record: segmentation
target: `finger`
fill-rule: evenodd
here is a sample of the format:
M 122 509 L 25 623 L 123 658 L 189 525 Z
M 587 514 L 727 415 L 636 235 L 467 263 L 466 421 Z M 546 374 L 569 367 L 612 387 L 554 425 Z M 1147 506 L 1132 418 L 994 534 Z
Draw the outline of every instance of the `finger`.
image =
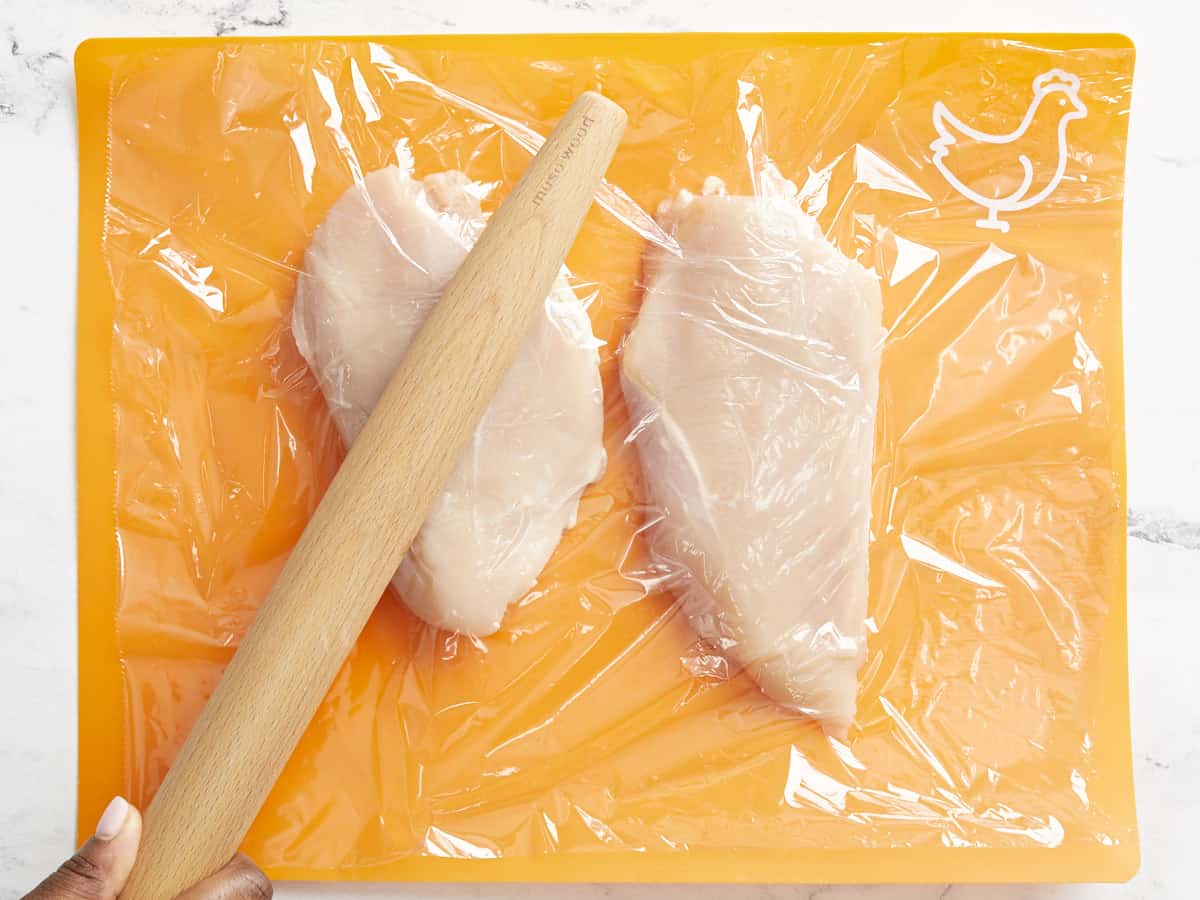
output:
M 247 857 L 239 853 L 232 858 L 222 869 L 178 895 L 177 900 L 271 900 L 273 893 L 273 886 L 265 874 Z
M 115 900 L 123 889 L 133 866 L 141 836 L 141 817 L 137 809 L 119 796 L 109 804 L 98 823 L 94 834 L 72 857 L 27 895 L 27 900 Z

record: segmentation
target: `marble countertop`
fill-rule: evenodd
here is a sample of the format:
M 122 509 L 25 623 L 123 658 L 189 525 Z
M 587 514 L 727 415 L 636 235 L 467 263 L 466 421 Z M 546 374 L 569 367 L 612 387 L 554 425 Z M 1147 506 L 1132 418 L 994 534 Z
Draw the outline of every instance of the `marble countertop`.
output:
M 685 898 L 887 898 L 891 900 L 975 900 L 1147 898 L 1181 900 L 1195 896 L 1189 833 L 1200 814 L 1200 707 L 1188 690 L 1200 680 L 1200 658 L 1190 640 L 1200 623 L 1200 401 L 1195 374 L 1181 363 L 1195 354 L 1200 308 L 1181 271 L 1196 252 L 1191 211 L 1200 207 L 1200 120 L 1187 114 L 1194 107 L 1191 38 L 1169 0 L 1011 0 L 1003 13 L 974 13 L 960 0 L 860 0 L 852 4 L 803 4 L 790 0 L 259 0 L 0 0 L 0 246 L 8 288 L 0 305 L 0 326 L 10 339 L 0 364 L 0 581 L 0 898 L 17 896 L 51 870 L 71 850 L 74 815 L 75 729 L 75 618 L 73 374 L 76 160 L 71 58 L 78 41 L 95 35 L 653 30 L 900 30 L 1121 31 L 1133 37 L 1139 48 L 1127 183 L 1125 299 L 1129 469 L 1129 590 L 1134 744 L 1143 867 L 1131 884 L 1107 886 L 759 886 L 696 888 L 687 886 L 279 885 L 279 896 L 390 896 L 420 898 Z

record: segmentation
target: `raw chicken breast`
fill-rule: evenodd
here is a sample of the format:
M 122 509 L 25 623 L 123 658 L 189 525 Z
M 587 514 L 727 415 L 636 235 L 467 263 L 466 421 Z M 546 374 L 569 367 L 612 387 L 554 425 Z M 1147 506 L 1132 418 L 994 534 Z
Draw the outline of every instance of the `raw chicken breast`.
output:
M 818 718 L 829 733 L 843 736 L 854 717 L 858 668 L 864 657 L 872 451 L 882 328 L 880 293 L 874 277 L 827 242 L 794 201 L 726 195 L 714 178 L 700 197 L 684 192 L 659 210 L 660 222 L 681 246 L 681 257 L 655 247 L 647 258 L 644 306 L 622 353 L 622 381 L 635 424 L 633 432 L 654 512 L 648 521 L 650 549 L 697 631 L 753 676 L 765 693 L 783 705 Z
M 573 526 L 580 494 L 604 470 L 603 413 L 597 346 L 586 311 L 563 278 L 559 279 L 519 354 L 393 581 L 408 606 L 429 624 L 481 637 L 498 631 L 507 605 L 530 589 L 567 528 Z M 393 167 L 371 173 L 341 196 L 319 226 L 308 249 L 296 294 L 292 325 L 298 347 L 314 371 L 345 441 L 353 443 L 414 336 L 485 224 L 478 199 L 485 192 L 460 172 L 444 172 L 417 182 Z

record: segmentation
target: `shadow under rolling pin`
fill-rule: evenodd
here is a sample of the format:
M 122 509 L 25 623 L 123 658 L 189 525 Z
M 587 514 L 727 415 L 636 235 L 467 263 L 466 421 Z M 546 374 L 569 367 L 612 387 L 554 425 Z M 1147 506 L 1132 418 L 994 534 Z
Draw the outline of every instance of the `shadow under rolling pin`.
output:
M 490 221 L 417 335 L 323 498 L 146 813 L 144 838 L 122 900 L 169 900 L 231 859 L 421 526 L 516 355 L 575 238 L 624 130 L 626 115 L 620 107 L 596 93 L 584 93 L 573 103 Z

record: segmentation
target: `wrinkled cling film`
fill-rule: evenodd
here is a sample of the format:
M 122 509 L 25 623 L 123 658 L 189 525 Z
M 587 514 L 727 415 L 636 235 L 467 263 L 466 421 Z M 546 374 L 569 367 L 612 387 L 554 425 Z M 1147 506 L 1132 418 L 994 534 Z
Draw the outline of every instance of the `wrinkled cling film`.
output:
M 243 847 L 271 872 L 305 878 L 492 877 L 420 866 L 486 861 L 515 867 L 505 877 L 567 877 L 604 858 L 613 877 L 717 875 L 719 853 L 753 854 L 774 877 L 806 878 L 830 851 L 909 853 L 932 881 L 950 877 L 961 850 L 1046 851 L 1104 876 L 1103 860 L 1135 858 L 1124 687 L 1119 282 L 1121 199 L 1133 52 L 1123 42 L 942 36 L 567 38 L 460 39 L 438 47 L 410 39 L 101 44 L 104 141 L 82 130 L 83 154 L 105 153 L 101 282 L 113 301 L 94 370 L 114 414 L 94 440 L 113 449 L 112 466 L 81 478 L 81 504 L 113 505 L 113 565 L 80 583 L 115 586 L 111 605 L 80 606 L 89 682 L 115 685 L 111 703 L 90 703 L 81 743 L 81 818 L 110 786 L 147 803 L 341 460 L 344 443 L 289 325 L 308 242 L 339 196 L 389 165 L 416 179 L 462 171 L 487 213 L 511 189 L 544 135 L 579 91 L 598 88 L 628 110 L 630 127 L 568 262 L 570 290 L 585 303 L 598 350 L 607 462 L 533 587 L 512 604 L 494 636 L 470 639 L 423 624 L 390 592 L 381 602 Z M 709 254 L 713 278 L 687 281 L 690 301 L 721 294 L 740 317 L 718 325 L 724 335 L 758 334 L 739 350 L 827 380 L 776 385 L 797 395 L 779 408 L 829 435 L 870 424 L 870 459 L 848 475 L 786 453 L 767 420 L 747 447 L 779 449 L 760 488 L 791 503 L 771 552 L 809 534 L 811 546 L 860 546 L 811 511 L 784 470 L 861 498 L 865 618 L 822 633 L 851 656 L 853 711 L 839 731 L 771 697 L 737 652 L 738 635 L 699 623 L 673 561 L 655 548 L 655 528 L 680 515 L 637 446 L 648 425 L 621 376 L 659 260 L 691 263 L 673 208 L 723 194 L 789 212 L 752 233 L 758 251 Z M 848 272 L 862 272 L 878 292 L 878 332 L 858 336 L 879 357 L 878 396 L 870 417 L 838 404 L 864 398 L 864 371 L 836 367 L 847 304 L 816 305 L 815 271 L 836 301 Z M 938 104 L 978 133 L 1008 134 L 1039 108 L 1012 148 L 961 134 L 942 162 L 996 211 L 958 191 L 934 162 Z M 750 410 L 765 383 L 660 360 L 665 373 L 695 373 L 695 393 Z M 1002 206 L 1026 176 L 1035 192 L 1063 171 L 1039 205 L 1015 211 Z M 1067 124 L 1059 159 L 1060 95 L 1087 108 Z M 793 291 L 767 316 L 771 283 Z M 746 477 L 736 453 L 718 476 Z M 797 258 L 796 245 L 828 248 Z
M 437 96 L 456 106 L 469 110 L 482 118 L 495 124 L 510 138 L 532 156 L 539 150 L 544 140 L 543 135 L 509 117 L 498 114 L 464 97 L 453 94 L 424 79 L 397 63 L 386 48 L 372 43 L 370 51 L 371 62 L 387 75 L 391 85 L 418 84 Z M 611 214 L 644 238 L 669 250 L 675 249 L 674 241 L 650 216 L 619 188 L 603 179 L 595 201 Z

